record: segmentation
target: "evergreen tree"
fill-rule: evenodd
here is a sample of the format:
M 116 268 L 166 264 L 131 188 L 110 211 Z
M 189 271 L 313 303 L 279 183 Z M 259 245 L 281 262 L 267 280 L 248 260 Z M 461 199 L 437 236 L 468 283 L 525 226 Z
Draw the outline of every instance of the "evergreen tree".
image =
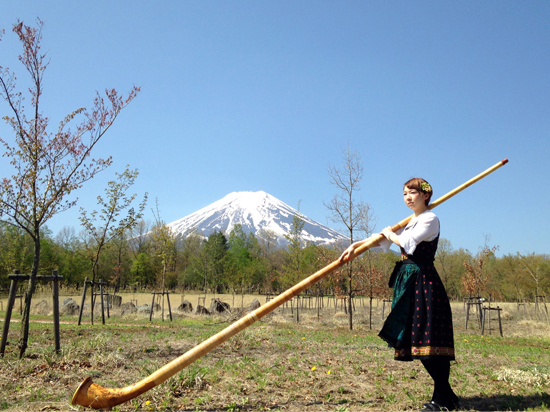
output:
M 155 273 L 149 255 L 144 253 L 140 253 L 134 261 L 132 265 L 131 272 L 132 279 L 136 287 L 141 288 L 153 285 L 155 280 Z
M 289 234 L 285 235 L 285 237 L 288 241 L 288 245 L 284 253 L 284 264 L 282 270 L 282 283 L 285 288 L 288 288 L 293 286 L 304 278 L 306 268 L 303 261 L 304 254 L 303 247 L 302 233 L 305 222 L 303 218 L 298 214 L 294 214 L 292 222 L 292 226 Z
M 226 262 L 226 256 L 228 249 L 228 242 L 226 237 L 221 231 L 217 231 L 209 235 L 208 239 L 205 241 L 202 255 L 204 264 L 203 269 L 203 280 L 204 292 L 206 296 L 208 286 L 213 287 L 216 292 L 220 291 L 223 287 L 223 281 Z

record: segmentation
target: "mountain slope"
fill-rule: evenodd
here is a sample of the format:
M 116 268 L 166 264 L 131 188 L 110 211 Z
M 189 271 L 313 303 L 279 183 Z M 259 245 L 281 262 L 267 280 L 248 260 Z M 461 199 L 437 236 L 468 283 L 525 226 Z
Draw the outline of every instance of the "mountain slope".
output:
M 276 237 L 276 241 L 279 246 L 285 246 L 288 242 L 284 234 L 289 234 L 292 228 L 292 222 L 294 215 L 299 214 L 304 222 L 302 234 L 303 240 L 319 244 L 329 244 L 340 241 L 348 241 L 347 237 L 332 229 L 308 218 L 276 198 L 262 191 L 255 192 L 234 192 L 188 216 L 168 224 L 176 235 L 185 237 L 194 231 L 204 236 L 208 236 L 215 231 L 220 231 L 228 235 L 236 224 L 241 224 L 245 233 L 251 232 L 258 237 L 265 231 L 271 231 Z

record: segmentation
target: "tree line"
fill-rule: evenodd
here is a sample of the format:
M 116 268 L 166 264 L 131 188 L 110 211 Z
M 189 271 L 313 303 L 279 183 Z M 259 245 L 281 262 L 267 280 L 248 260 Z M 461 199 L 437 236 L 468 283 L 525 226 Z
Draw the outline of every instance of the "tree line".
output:
M 101 279 L 109 284 L 113 291 L 167 289 L 178 291 L 195 291 L 236 294 L 255 293 L 280 293 L 335 260 L 346 245 L 321 246 L 303 242 L 301 238 L 300 217 L 296 216 L 286 247 L 277 247 L 274 233 L 264 230 L 257 235 L 245 233 L 240 225 L 236 225 L 227 236 L 221 232 L 215 232 L 206 237 L 194 232 L 184 238 L 175 236 L 166 224 L 152 224 L 140 219 L 135 227 L 105 243 L 99 256 L 90 253 L 88 233 L 84 230 L 77 233 L 74 228 L 65 227 L 55 236 L 45 227 L 41 236 L 41 256 L 38 274 L 50 274 L 55 268 L 63 278 L 63 286 L 81 288 L 85 277 Z M 546 255 L 516 253 L 497 257 L 495 248 L 483 247 L 476 254 L 464 249 L 453 249 L 450 241 L 442 238 L 435 259 L 435 265 L 450 297 L 460 299 L 470 296 L 479 296 L 510 301 L 524 298 L 530 300 L 550 292 L 550 257 Z M 354 261 L 355 280 L 352 294 L 378 298 L 391 296 L 386 282 L 398 256 L 392 252 L 369 251 Z M 34 252 L 33 239 L 22 229 L 0 222 L 0 286 L 4 291 L 9 287 L 8 276 L 16 269 L 28 274 L 32 268 Z M 335 295 L 348 295 L 345 267 L 309 292 Z

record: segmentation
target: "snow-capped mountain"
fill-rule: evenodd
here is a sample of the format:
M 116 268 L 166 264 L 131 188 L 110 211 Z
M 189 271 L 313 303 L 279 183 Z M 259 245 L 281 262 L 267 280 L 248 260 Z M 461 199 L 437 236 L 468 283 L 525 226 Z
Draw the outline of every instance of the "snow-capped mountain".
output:
M 265 231 L 269 231 L 276 236 L 276 243 L 280 246 L 285 246 L 288 242 L 284 235 L 291 233 L 293 216 L 299 214 L 304 222 L 302 233 L 302 240 L 318 244 L 330 244 L 343 240 L 347 242 L 348 238 L 340 233 L 308 218 L 283 202 L 263 191 L 247 192 L 234 192 L 188 216 L 168 224 L 176 235 L 185 237 L 194 231 L 199 234 L 206 237 L 216 231 L 222 231 L 227 237 L 236 224 L 242 225 L 243 231 L 247 233 L 251 232 L 257 237 L 265 236 Z

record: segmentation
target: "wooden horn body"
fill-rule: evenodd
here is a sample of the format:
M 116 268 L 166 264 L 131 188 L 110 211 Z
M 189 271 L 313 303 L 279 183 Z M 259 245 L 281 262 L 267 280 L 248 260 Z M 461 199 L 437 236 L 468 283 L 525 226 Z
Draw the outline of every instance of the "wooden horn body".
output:
M 297 284 L 259 308 L 253 311 L 202 343 L 169 363 L 146 378 L 133 385 L 124 388 L 116 389 L 105 388 L 95 383 L 88 377 L 82 382 L 73 395 L 71 404 L 100 409 L 111 408 L 134 398 L 165 381 L 230 338 L 257 321 L 297 295 L 369 249 L 377 245 L 383 238 L 382 234 L 371 238 L 354 252 L 348 261 L 342 262 L 338 259 Z M 430 210 L 507 163 L 508 159 L 505 159 L 430 204 Z M 410 221 L 412 215 L 392 226 L 393 232 L 403 227 Z

